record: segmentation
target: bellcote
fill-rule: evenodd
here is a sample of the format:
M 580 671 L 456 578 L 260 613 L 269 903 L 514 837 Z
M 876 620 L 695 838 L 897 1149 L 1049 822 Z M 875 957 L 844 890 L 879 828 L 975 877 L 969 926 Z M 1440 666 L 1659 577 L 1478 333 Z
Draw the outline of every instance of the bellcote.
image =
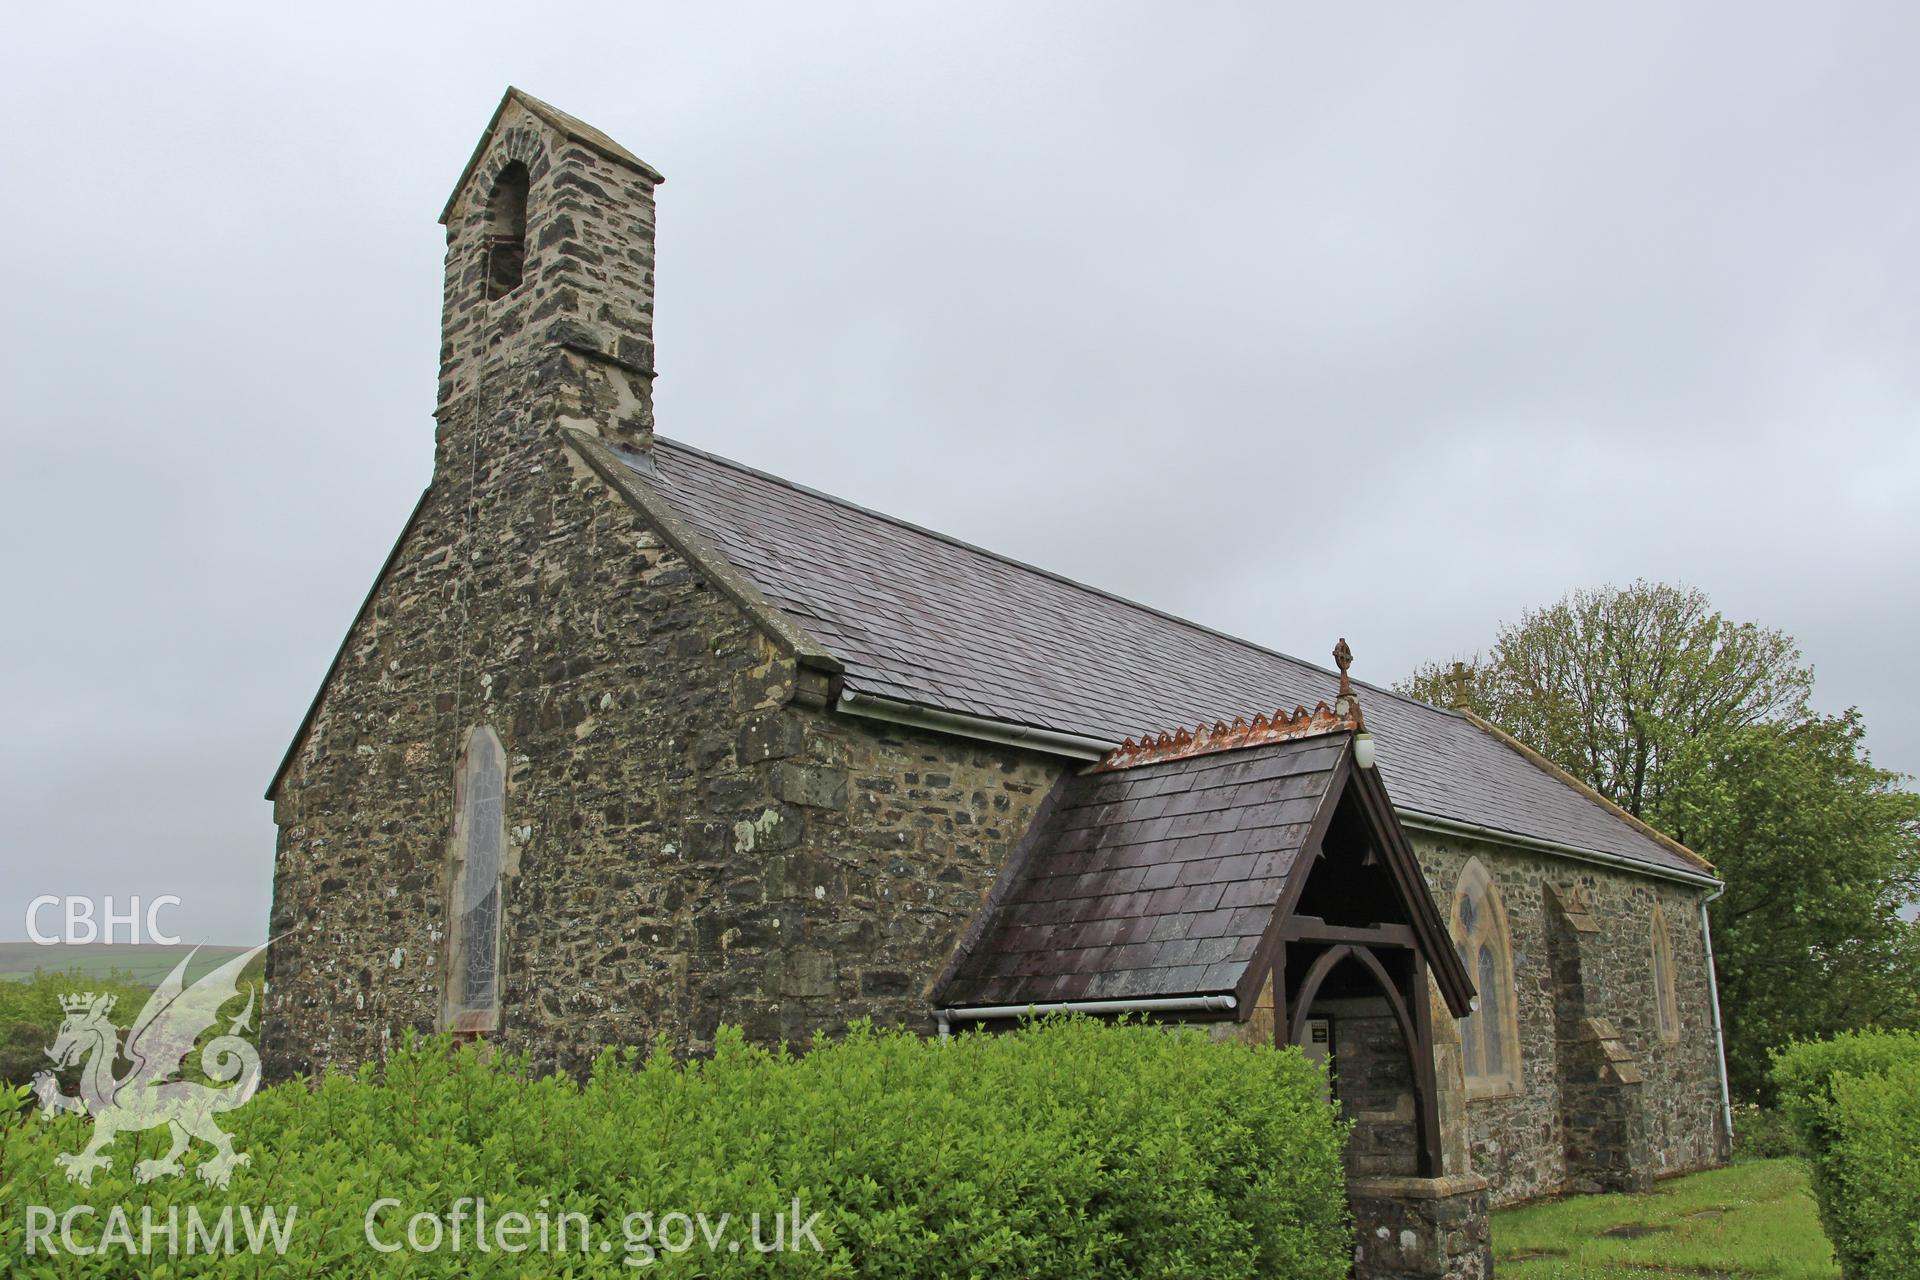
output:
M 578 395 L 561 397 L 550 415 L 644 449 L 651 441 L 655 208 L 654 193 L 663 176 L 604 133 L 516 88 L 507 89 L 440 215 L 447 234 L 439 404 L 442 413 L 512 366 L 562 356 L 577 369 Z

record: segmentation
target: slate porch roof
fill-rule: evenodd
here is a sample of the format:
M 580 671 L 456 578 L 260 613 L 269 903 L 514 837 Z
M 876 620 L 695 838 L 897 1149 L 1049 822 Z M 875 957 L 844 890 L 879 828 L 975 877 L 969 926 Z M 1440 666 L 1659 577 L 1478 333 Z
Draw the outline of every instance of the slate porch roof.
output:
M 1129 735 L 1320 701 L 1336 687 L 1334 673 L 667 439 L 656 437 L 653 472 L 633 472 L 808 634 L 844 664 L 847 689 L 936 709 L 1118 743 Z M 1656 869 L 1703 875 L 1703 866 L 1660 842 L 1465 717 L 1362 683 L 1367 724 L 1377 738 L 1379 768 L 1401 813 L 1423 814 L 1636 861 Z
M 1051 810 L 1030 836 L 1030 854 L 987 924 L 937 998 L 949 1006 L 1027 1005 L 1060 1001 L 1148 998 L 1234 991 L 1239 985 L 1312 832 L 1351 734 L 1340 732 L 1243 750 L 1202 755 L 1068 778 Z

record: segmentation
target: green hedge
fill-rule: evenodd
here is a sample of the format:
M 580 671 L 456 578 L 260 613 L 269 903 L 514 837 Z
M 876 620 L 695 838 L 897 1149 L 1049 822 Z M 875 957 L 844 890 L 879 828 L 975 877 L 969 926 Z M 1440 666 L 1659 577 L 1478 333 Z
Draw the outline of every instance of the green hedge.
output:
M 30 979 L 0 981 L 0 1084 L 21 1084 L 51 1066 L 44 1051 L 52 1044 L 63 1017 L 59 998 L 69 993 L 86 991 L 114 995 L 118 1001 L 116 1010 L 127 1022 L 141 1009 L 152 989 L 135 981 L 129 974 L 117 972 L 107 976 L 90 975 L 77 970 L 66 972 L 36 971 Z
M 1920 1033 L 1847 1033 L 1826 1041 L 1796 1043 L 1775 1055 L 1771 1078 L 1810 1162 L 1821 1217 L 1847 1280 L 1912 1280 L 1920 1253 Z
M 1320 1096 L 1318 1070 L 1295 1053 L 1212 1043 L 1200 1034 L 1058 1018 L 998 1037 L 971 1033 L 944 1044 L 863 1026 L 798 1056 L 758 1049 L 725 1030 L 713 1059 L 678 1066 L 661 1050 L 643 1062 L 608 1051 L 584 1085 L 563 1077 L 530 1078 L 523 1063 L 431 1042 L 407 1045 L 378 1070 L 274 1087 L 220 1120 L 252 1158 L 223 1193 L 186 1176 L 135 1185 L 132 1161 L 161 1153 L 160 1134 L 121 1135 L 91 1190 L 67 1184 L 54 1160 L 88 1138 L 86 1118 L 15 1119 L 4 1135 L 0 1247 L 19 1275 L 128 1275 L 125 1249 L 89 1257 L 22 1253 L 29 1206 L 126 1206 L 137 1240 L 142 1205 L 164 1222 L 169 1206 L 197 1206 L 205 1222 L 226 1206 L 299 1206 L 288 1250 L 265 1275 L 510 1276 L 632 1273 L 724 1276 L 771 1271 L 789 1275 L 1079 1277 L 1344 1277 L 1351 1247 L 1340 1160 L 1346 1130 Z M 557 1230 L 561 1214 L 579 1213 L 590 1228 L 587 1250 L 508 1253 L 445 1247 L 457 1199 L 484 1196 L 491 1231 L 515 1211 Z M 376 1253 L 363 1229 L 371 1205 L 387 1197 L 373 1228 L 382 1245 L 403 1242 L 411 1215 L 428 1211 L 442 1221 L 441 1251 Z M 686 1237 L 675 1214 L 731 1215 L 723 1244 L 669 1251 Z M 171 1258 L 168 1275 L 254 1273 L 231 1259 Z M 758 1211 L 766 1244 L 780 1215 L 797 1251 L 760 1254 L 745 1224 Z M 75 1229 L 79 1244 L 99 1242 L 99 1219 Z M 793 1235 L 795 1201 L 802 1221 L 817 1213 L 809 1234 Z M 209 1152 L 196 1143 L 187 1172 Z

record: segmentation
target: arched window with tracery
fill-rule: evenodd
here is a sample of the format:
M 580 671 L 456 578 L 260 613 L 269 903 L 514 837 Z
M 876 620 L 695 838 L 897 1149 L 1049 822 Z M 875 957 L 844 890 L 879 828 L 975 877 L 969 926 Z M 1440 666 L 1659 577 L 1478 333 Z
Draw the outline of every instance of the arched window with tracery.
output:
M 1519 1042 L 1510 938 L 1504 909 L 1494 880 L 1477 857 L 1463 869 L 1454 900 L 1450 932 L 1463 964 L 1474 979 L 1478 998 L 1478 1009 L 1460 1023 L 1464 1072 L 1469 1096 L 1486 1096 L 1513 1091 L 1519 1082 Z
M 1662 1040 L 1670 1042 L 1679 1040 L 1681 1030 L 1675 985 L 1671 939 L 1663 910 L 1656 904 L 1652 917 L 1652 969 L 1656 1008 L 1656 1024 Z
M 456 769 L 446 999 L 448 1029 L 458 1032 L 482 1032 L 498 1029 L 502 881 L 504 837 L 505 760 L 500 741 L 491 727 L 481 726 L 471 730 Z

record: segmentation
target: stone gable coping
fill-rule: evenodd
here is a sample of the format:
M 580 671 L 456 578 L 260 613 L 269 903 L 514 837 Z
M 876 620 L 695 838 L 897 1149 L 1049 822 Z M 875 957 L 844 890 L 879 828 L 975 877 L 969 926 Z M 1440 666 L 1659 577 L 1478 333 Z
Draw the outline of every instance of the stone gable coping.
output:
M 702 536 L 691 529 L 664 500 L 649 487 L 634 466 L 615 454 L 600 437 L 578 427 L 561 427 L 560 432 L 565 443 L 715 588 L 739 606 L 780 648 L 802 666 L 836 676 L 844 669 L 841 662 L 798 626 Z
M 489 121 L 472 155 L 463 169 L 438 220 L 443 225 L 448 222 L 459 199 L 493 142 L 498 125 L 509 103 L 515 103 L 569 140 L 584 146 L 608 159 L 632 169 L 653 185 L 663 184 L 665 179 L 659 172 L 603 132 L 515 87 L 509 86 Z

